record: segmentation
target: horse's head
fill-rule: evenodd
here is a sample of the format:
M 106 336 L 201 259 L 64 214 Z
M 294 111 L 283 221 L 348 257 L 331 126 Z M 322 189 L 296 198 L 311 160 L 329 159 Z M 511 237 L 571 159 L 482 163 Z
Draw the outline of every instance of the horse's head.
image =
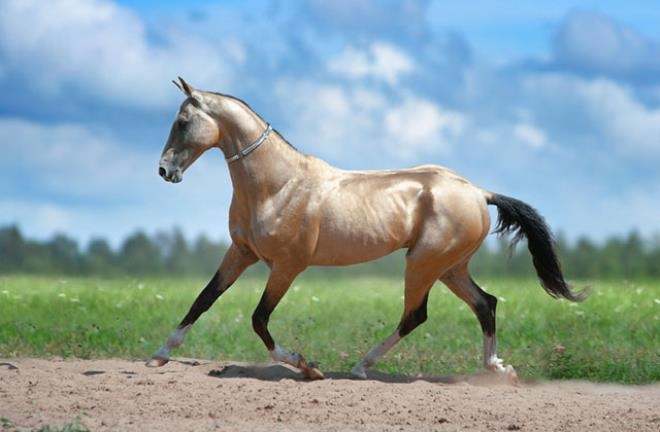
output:
M 168 139 L 159 162 L 159 175 L 169 182 L 177 183 L 181 181 L 183 173 L 201 154 L 212 147 L 217 146 L 220 139 L 220 132 L 217 122 L 208 112 L 203 93 L 195 89 L 179 77 L 179 82 L 172 82 L 188 97 L 182 104 L 172 125 Z

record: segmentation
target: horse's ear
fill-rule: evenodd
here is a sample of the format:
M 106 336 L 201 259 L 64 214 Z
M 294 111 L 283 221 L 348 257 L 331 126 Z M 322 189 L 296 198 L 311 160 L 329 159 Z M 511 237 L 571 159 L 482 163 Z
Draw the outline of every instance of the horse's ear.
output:
M 183 92 L 188 96 L 192 96 L 192 95 L 195 90 L 191 85 L 186 82 L 183 78 L 179 77 L 179 81 L 182 85 L 177 85 L 181 90 Z

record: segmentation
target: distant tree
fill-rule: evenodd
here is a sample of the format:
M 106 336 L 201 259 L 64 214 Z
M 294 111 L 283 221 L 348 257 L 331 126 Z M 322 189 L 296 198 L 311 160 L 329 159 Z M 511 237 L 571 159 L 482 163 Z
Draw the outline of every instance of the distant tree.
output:
M 202 234 L 190 244 L 179 228 L 159 233 L 152 237 L 139 230 L 125 239 L 118 251 L 114 251 L 105 239 L 97 238 L 91 240 L 84 251 L 80 250 L 76 241 L 64 234 L 58 234 L 48 241 L 38 241 L 24 238 L 16 224 L 0 228 L 0 274 L 23 272 L 38 274 L 87 274 L 108 276 L 120 273 L 135 275 L 202 275 L 206 277 L 216 270 L 227 248 L 227 244 L 212 241 Z M 564 272 L 569 280 L 577 278 L 623 278 L 660 277 L 660 233 L 645 239 L 639 232 L 633 231 L 625 237 L 610 237 L 602 245 L 582 236 L 572 245 L 560 234 L 556 244 Z M 509 239 L 505 237 L 486 242 L 477 253 L 471 263 L 475 276 L 534 276 L 534 270 L 524 241 L 513 251 L 508 247 Z M 400 277 L 404 274 L 405 260 L 405 251 L 399 251 L 375 261 L 359 265 L 336 268 L 312 267 L 307 273 L 319 276 L 354 276 L 366 274 Z M 265 265 L 259 264 L 251 267 L 246 274 L 264 276 L 269 271 Z
M 645 255 L 645 248 L 644 243 L 638 231 L 632 231 L 623 243 L 623 249 L 621 254 L 620 254 L 622 262 L 622 275 L 628 278 L 632 278 L 638 275 L 647 273 L 647 264 Z
M 620 238 L 612 237 L 606 241 L 605 245 L 600 250 L 597 259 L 599 263 L 599 272 L 601 276 L 610 277 L 622 277 L 624 272 L 623 257 L 624 244 Z
M 110 275 L 117 272 L 116 263 L 116 257 L 107 240 L 100 238 L 95 238 L 90 241 L 84 255 L 84 263 L 85 273 L 89 274 L 104 275 Z
M 648 272 L 648 276 L 656 277 L 660 277 L 660 234 L 656 234 L 649 242 L 649 251 L 646 258 L 647 265 L 646 266 Z
M 562 262 L 569 278 L 586 278 L 593 277 L 599 274 L 600 270 L 599 262 L 597 258 L 599 253 L 596 245 L 586 237 L 581 237 L 577 242 L 575 246 L 572 250 L 566 249 Z
M 58 273 L 69 274 L 79 273 L 81 269 L 81 258 L 79 252 L 78 245 L 76 241 L 62 233 L 58 233 L 46 244 L 49 256 L 54 268 L 52 270 Z
M 188 244 L 181 230 L 175 227 L 170 233 L 159 233 L 156 237 L 156 242 L 162 253 L 166 272 L 178 275 L 183 275 L 190 274 L 192 269 L 192 259 Z
M 0 228 L 0 273 L 6 273 L 20 271 L 25 269 L 26 249 L 26 243 L 19 229 L 15 224 L 7 227 Z
M 485 266 L 485 274 L 490 275 L 504 275 L 526 277 L 533 275 L 533 268 L 531 264 L 531 258 L 528 252 L 526 240 L 524 240 L 512 246 L 509 237 L 504 236 L 497 238 L 494 246 L 483 253 L 483 262 L 480 264 Z M 478 254 L 482 254 L 481 250 Z M 474 268 L 477 268 L 475 263 Z
M 497 246 L 492 244 L 489 242 L 485 242 L 477 251 L 470 263 L 471 268 L 476 277 L 491 275 L 495 274 L 497 266 L 496 257 L 498 255 Z
M 218 267 L 224 254 L 227 250 L 227 246 L 221 242 L 214 242 L 210 240 L 204 235 L 200 235 L 195 241 L 191 253 L 192 261 L 191 265 L 195 274 L 210 274 L 215 271 Z
M 58 273 L 58 270 L 53 258 L 52 252 L 47 243 L 30 240 L 26 240 L 25 244 L 24 263 L 20 270 L 24 272 L 42 274 L 51 274 Z
M 162 273 L 164 269 L 161 253 L 155 243 L 142 231 L 138 231 L 127 238 L 121 246 L 118 259 L 121 269 L 125 272 L 132 275 L 145 275 L 149 274 L 153 275 Z

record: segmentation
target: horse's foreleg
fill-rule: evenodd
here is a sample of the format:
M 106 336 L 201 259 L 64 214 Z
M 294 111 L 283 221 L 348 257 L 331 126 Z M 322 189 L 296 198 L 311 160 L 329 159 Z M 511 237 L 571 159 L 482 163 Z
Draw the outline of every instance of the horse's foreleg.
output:
M 300 271 L 281 270 L 276 266 L 274 266 L 269 277 L 266 288 L 259 303 L 254 312 L 252 318 L 253 329 L 262 340 L 270 353 L 273 360 L 285 363 L 295 367 L 302 371 L 308 378 L 315 379 L 323 379 L 323 374 L 312 365 L 307 363 L 303 356 L 297 353 L 293 353 L 276 344 L 268 329 L 268 322 L 271 314 L 288 289 L 291 284 Z
M 511 365 L 504 366 L 503 360 L 498 357 L 496 353 L 496 312 L 497 298 L 483 291 L 472 279 L 466 268 L 462 268 L 443 277 L 442 281 L 448 286 L 451 291 L 464 301 L 465 301 L 475 314 L 481 326 L 483 334 L 483 358 L 484 366 L 487 370 L 516 377 L 515 371 Z
M 372 366 L 404 337 L 421 324 L 427 320 L 427 304 L 429 291 L 436 279 L 436 275 L 423 275 L 410 266 L 410 261 L 406 271 L 406 280 L 403 316 L 397 329 L 388 337 L 369 351 L 362 361 L 361 361 L 352 368 L 351 374 L 358 378 L 367 379 L 366 369 Z
M 232 244 L 226 253 L 218 270 L 206 286 L 200 293 L 194 302 L 186 315 L 176 328 L 170 335 L 166 342 L 152 357 L 146 364 L 148 367 L 157 367 L 166 364 L 169 360 L 171 350 L 180 346 L 184 339 L 186 334 L 201 314 L 208 310 L 211 306 L 235 281 L 246 268 L 258 261 L 257 257 L 250 252 L 241 250 Z

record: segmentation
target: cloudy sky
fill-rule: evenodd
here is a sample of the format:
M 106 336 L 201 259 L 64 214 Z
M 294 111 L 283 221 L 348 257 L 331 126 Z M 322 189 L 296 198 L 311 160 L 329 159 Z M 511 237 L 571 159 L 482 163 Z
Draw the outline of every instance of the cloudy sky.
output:
M 227 209 L 232 191 L 225 163 L 218 151 L 209 152 L 192 167 L 181 184 L 167 184 L 157 176 L 157 162 L 182 96 L 170 81 L 179 75 L 198 88 L 233 94 L 245 100 L 302 152 L 318 156 L 344 169 L 396 168 L 431 163 L 450 167 L 488 189 L 523 199 L 541 210 L 552 227 L 574 240 L 583 234 L 597 240 L 638 229 L 644 236 L 660 232 L 660 9 L 655 1 L 578 1 L 530 2 L 481 0 L 466 2 L 407 0 L 289 1 L 1 0 L 0 15 L 0 226 L 16 223 L 26 236 L 43 239 L 63 231 L 83 243 L 98 235 L 117 242 L 140 227 L 151 233 L 178 225 L 190 238 L 203 232 L 215 239 L 227 238 Z

